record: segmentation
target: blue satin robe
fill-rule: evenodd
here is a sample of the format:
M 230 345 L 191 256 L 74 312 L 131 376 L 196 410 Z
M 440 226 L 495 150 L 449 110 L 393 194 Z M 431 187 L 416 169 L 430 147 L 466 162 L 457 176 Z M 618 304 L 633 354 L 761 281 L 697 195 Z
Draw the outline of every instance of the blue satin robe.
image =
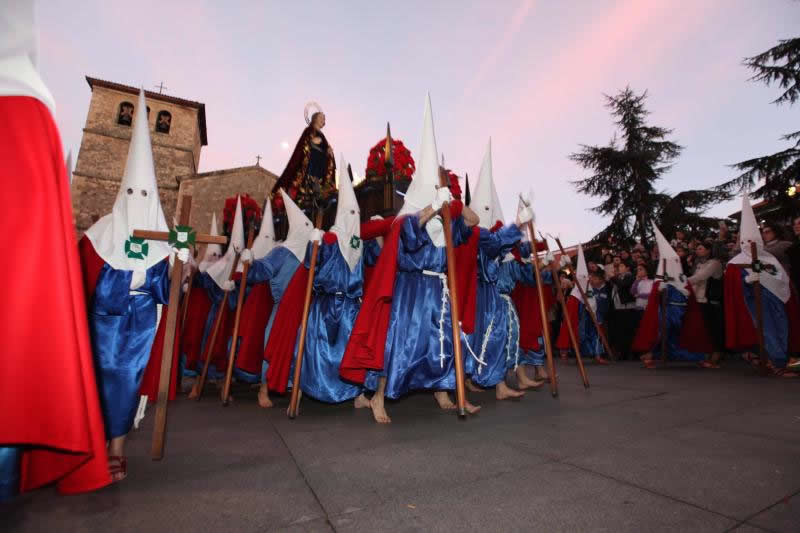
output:
M 277 246 L 264 257 L 252 263 L 248 274 L 247 285 L 268 282 L 274 303 L 272 309 L 268 323 L 265 330 L 264 343 L 265 348 L 282 297 L 301 262 L 296 257 L 288 248 L 281 246 Z M 265 360 L 262 370 L 262 383 L 268 364 Z
M 19 493 L 20 475 L 20 465 L 22 453 L 21 447 L 17 446 L 8 446 L 4 447 L 0 447 L 0 503 L 13 499 Z
M 510 295 L 517 283 L 522 283 L 529 286 L 536 287 L 536 281 L 532 264 L 528 263 L 523 265 L 516 261 L 509 261 L 501 264 L 501 274 L 498 280 L 498 288 L 501 294 Z M 517 319 L 516 328 L 513 334 L 516 344 L 507 346 L 507 353 L 510 353 L 509 363 L 523 365 L 544 366 L 545 358 L 544 343 L 543 336 L 538 338 L 540 346 L 539 350 L 527 350 L 519 346 L 519 322 Z M 552 274 L 549 269 L 541 273 L 543 286 L 552 285 Z M 530 255 L 530 247 L 526 245 L 528 249 L 521 252 L 523 256 Z M 509 298 L 505 305 L 510 305 L 516 315 L 513 303 Z M 516 347 L 520 348 L 518 358 L 514 352 Z
M 471 379 L 476 385 L 486 388 L 493 387 L 503 380 L 508 368 L 509 348 L 512 337 L 515 338 L 511 367 L 515 365 L 519 334 L 518 318 L 515 322 L 516 311 L 509 315 L 509 303 L 502 298 L 497 284 L 501 269 L 500 261 L 523 236 L 516 225 L 507 225 L 494 232 L 480 227 L 480 239 L 478 257 L 478 274 L 475 331 L 467 337 L 471 350 L 467 350 L 467 357 L 473 360 L 466 366 L 471 369 Z M 475 357 L 485 363 L 476 362 Z
M 687 307 L 688 298 L 673 286 L 669 285 L 666 290 L 668 295 L 667 312 L 667 347 L 669 360 L 697 362 L 705 360 L 705 354 L 691 352 L 679 346 L 679 340 L 681 331 L 683 324 L 683 320 Z M 656 346 L 652 351 L 654 358 L 658 360 L 661 356 L 661 342 L 660 339 Z M 659 320 L 661 320 L 661 305 L 659 305 Z
M 376 238 L 366 241 L 362 241 L 363 245 L 362 259 L 364 267 L 371 267 L 376 265 L 378 259 L 382 249 Z
M 156 328 L 157 304 L 167 304 L 169 296 L 169 266 L 167 261 L 163 261 L 147 269 L 145 283 L 134 291 L 129 290 L 133 271 L 114 269 L 105 263 L 98 278 L 88 317 L 97 380 L 107 438 L 110 439 L 127 434 L 131 428 L 139 400 L 139 390 L 144 371 L 148 362 Z
M 765 349 L 770 360 L 775 368 L 784 368 L 788 361 L 788 347 L 789 333 L 788 329 L 789 325 L 785 305 L 780 299 L 762 285 L 762 307 Z M 747 273 L 742 268 L 742 279 L 745 302 L 754 325 L 757 329 L 754 289 L 752 285 L 744 282 Z
M 312 300 L 310 305 L 300 384 L 303 392 L 317 400 L 328 403 L 338 403 L 355 398 L 361 391 L 361 387 L 342 381 L 339 376 L 339 367 L 357 315 L 361 304 L 363 274 L 362 257 L 352 272 L 340 251 L 338 242 L 320 245 L 314 279 Z M 305 262 L 306 267 L 310 266 L 311 245 L 309 245 Z
M 397 271 L 393 289 L 393 297 L 384 355 L 384 369 L 380 372 L 368 371 L 364 386 L 371 390 L 376 390 L 379 376 L 387 376 L 385 396 L 394 400 L 413 390 L 453 390 L 455 386 L 452 328 L 449 299 L 444 302 L 444 321 L 441 327 L 443 347 L 440 343 L 440 319 L 443 303 L 443 281 L 437 276 L 424 274 L 422 270 L 439 273 L 446 273 L 446 253 L 444 247 L 438 248 L 432 242 L 424 227 L 420 227 L 416 214 L 403 219 L 397 258 Z M 456 246 L 466 242 L 472 233 L 461 216 L 452 221 L 453 242 Z

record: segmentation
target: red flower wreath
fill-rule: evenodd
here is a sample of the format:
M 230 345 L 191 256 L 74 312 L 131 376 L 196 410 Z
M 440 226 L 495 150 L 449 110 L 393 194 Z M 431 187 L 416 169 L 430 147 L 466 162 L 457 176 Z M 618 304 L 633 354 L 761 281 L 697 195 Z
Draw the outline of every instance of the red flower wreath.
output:
M 262 221 L 262 212 L 260 207 L 256 201 L 246 194 L 241 196 L 242 213 L 245 233 L 252 223 L 257 228 Z M 225 235 L 230 236 L 232 229 L 235 216 L 237 201 L 237 197 L 236 196 L 226 199 L 223 214 L 223 230 Z
M 411 180 L 415 170 L 415 163 L 410 152 L 400 140 L 392 139 L 393 149 L 393 174 L 395 179 Z M 366 175 L 367 179 L 373 178 L 374 179 L 385 178 L 386 174 L 385 153 L 385 149 L 386 139 L 384 138 L 371 148 L 369 153 L 366 170 Z

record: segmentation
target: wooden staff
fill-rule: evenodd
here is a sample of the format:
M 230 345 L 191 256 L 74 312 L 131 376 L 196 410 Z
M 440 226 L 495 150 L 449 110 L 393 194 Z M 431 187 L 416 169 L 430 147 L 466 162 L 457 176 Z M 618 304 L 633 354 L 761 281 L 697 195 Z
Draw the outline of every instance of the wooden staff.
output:
M 181 289 L 183 262 L 176 256 L 170 274 L 170 288 L 168 304 L 167 318 L 162 355 L 151 454 L 152 460 L 159 460 L 163 458 L 166 433 L 167 411 L 177 322 Z M 180 216 L 179 225 L 183 238 L 178 233 L 179 227 L 172 232 L 166 232 L 146 230 L 133 230 L 133 237 L 145 239 L 169 242 L 171 246 L 187 246 L 192 242 L 227 242 L 227 238 L 200 234 L 195 234 L 188 226 L 190 218 L 192 198 L 188 195 L 183 197 L 180 207 Z
M 667 321 L 668 299 L 668 290 L 667 283 L 670 278 L 667 275 L 667 260 L 662 258 L 663 274 L 662 272 L 663 277 L 662 281 L 665 285 L 664 289 L 661 293 L 661 298 L 660 302 L 661 306 L 661 322 L 660 326 L 661 334 L 661 356 L 662 362 L 665 366 L 668 360 L 667 347 Z
M 204 350 L 205 358 L 203 369 L 200 376 L 195 383 L 191 392 L 188 398 L 199 400 L 202 395 L 206 380 L 213 348 L 220 328 L 227 301 L 229 290 L 223 290 L 222 298 L 215 319 L 210 339 L 208 339 Z M 239 257 L 239 253 L 236 253 L 231 271 L 228 279 L 232 280 L 238 264 Z
M 533 221 L 526 222 L 526 228 L 529 234 L 529 239 L 532 247 L 531 252 L 531 258 L 533 263 L 539 299 L 539 303 L 547 365 L 550 378 L 550 385 L 551 393 L 554 398 L 558 396 L 558 389 L 552 350 L 552 344 L 550 334 L 547 312 L 544 301 L 544 296 L 542 280 L 540 270 L 540 265 L 536 248 L 536 242 Z
M 188 278 L 187 283 L 188 287 L 183 302 L 183 308 L 181 314 L 181 332 L 183 329 L 188 313 L 190 295 L 192 287 L 195 274 L 195 269 L 192 269 Z
M 290 419 L 294 419 L 297 415 L 300 392 L 300 381 L 308 322 L 314 279 L 317 261 L 320 243 L 315 240 L 312 246 L 308 278 L 304 300 L 303 313 L 293 376 L 293 382 L 289 408 L 287 414 Z M 321 229 L 323 212 L 321 207 L 317 209 L 315 224 L 315 229 Z
M 582 359 L 579 342 L 572 321 L 571 317 L 567 309 L 566 297 L 561 286 L 556 263 L 553 261 L 550 265 L 552 276 L 557 289 L 557 296 L 562 309 L 571 342 L 575 352 L 580 376 L 586 389 L 590 388 L 588 377 Z M 546 251 L 549 252 L 549 246 L 546 239 L 542 236 L 543 243 L 545 244 Z
M 251 264 L 248 262 L 243 265 L 241 280 L 236 309 L 232 337 L 231 346 L 229 350 L 228 363 L 226 374 L 221 397 L 223 406 L 228 406 L 230 399 L 230 390 L 235 359 L 236 350 L 238 342 L 238 333 L 242 308 L 246 290 L 247 275 Z M 248 233 L 247 248 L 252 250 L 253 241 L 255 236 L 254 227 L 252 224 Z
M 760 371 L 764 376 L 769 373 L 767 364 L 768 358 L 765 347 L 762 290 L 760 281 L 753 281 L 754 297 L 754 301 L 756 309 L 756 325 L 759 347 L 759 361 Z M 763 271 L 762 266 L 758 259 L 758 253 L 755 241 L 750 243 L 752 263 L 748 264 L 738 264 L 730 263 L 730 265 L 737 266 L 744 268 L 749 268 L 758 273 Z
M 456 394 L 457 412 L 459 417 L 466 417 L 466 393 L 463 356 L 461 341 L 461 328 L 459 320 L 460 314 L 457 281 L 457 267 L 455 258 L 451 224 L 452 220 L 448 201 L 441 206 L 440 211 L 443 222 L 447 268 L 447 278 L 449 293 L 452 335 L 454 354 L 454 367 L 456 382 Z M 440 187 L 449 187 L 448 177 L 443 168 L 439 168 Z
M 615 358 L 616 357 L 608 341 L 604 331 L 600 325 L 593 309 L 589 303 L 588 298 L 583 287 L 581 285 L 576 276 L 576 286 L 578 287 L 584 306 L 590 317 L 597 331 L 603 345 L 606 351 L 610 357 Z M 559 238 L 555 238 L 556 242 L 562 254 L 566 254 Z

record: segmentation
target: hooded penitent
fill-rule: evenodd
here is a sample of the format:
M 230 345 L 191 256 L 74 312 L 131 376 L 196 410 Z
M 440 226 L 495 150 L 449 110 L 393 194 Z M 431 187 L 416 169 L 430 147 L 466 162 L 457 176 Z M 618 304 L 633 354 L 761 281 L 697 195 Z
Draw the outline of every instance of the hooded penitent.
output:
M 274 225 L 271 202 L 268 197 L 265 207 L 259 232 L 254 241 L 252 250 L 255 261 L 264 257 L 276 246 Z
M 756 222 L 754 213 L 746 192 L 743 195 L 739 244 L 742 252 L 732 259 L 729 263 L 736 264 L 747 264 L 752 263 L 751 248 L 751 243 L 755 242 L 759 261 L 775 268 L 773 273 L 769 271 L 773 269 L 765 269 L 760 273 L 759 280 L 764 287 L 785 303 L 789 300 L 791 293 L 789 278 L 779 261 L 770 253 L 765 250 L 763 240 Z M 746 269 L 748 275 L 753 271 Z
M 225 282 L 229 280 L 237 254 L 241 252 L 244 248 L 244 228 L 241 204 L 241 197 L 238 197 L 234 220 L 232 226 L 230 242 L 227 251 L 223 257 L 208 267 L 207 272 L 219 287 L 223 288 Z
M 352 183 L 345 174 L 339 181 L 338 201 L 335 221 L 330 231 L 336 234 L 340 251 L 352 272 L 356 268 L 363 251 L 360 235 L 360 211 Z M 347 169 L 343 155 L 340 159 L 339 169 Z
M 654 223 L 653 228 L 657 243 L 659 256 L 658 265 L 656 272 L 656 277 L 663 279 L 664 273 L 664 265 L 666 259 L 666 274 L 669 280 L 668 283 L 681 292 L 684 296 L 688 296 L 688 290 L 686 286 L 686 278 L 683 272 L 680 258 L 664 236 Z
M 160 202 L 155 173 L 144 91 L 140 90 L 130 145 L 125 168 L 119 189 L 111 212 L 100 219 L 86 231 L 86 235 L 92 243 L 97 254 L 107 263 L 116 270 L 128 270 L 143 272 L 169 255 L 170 247 L 166 242 L 137 239 L 132 237 L 133 230 L 169 231 Z
M 484 228 L 489 229 L 493 228 L 498 221 L 502 223 L 503 219 L 502 211 L 496 188 L 493 180 L 492 165 L 491 140 L 490 138 L 484 157 L 477 182 L 471 196 L 470 208 L 477 214 L 480 220 L 479 225 Z
M 198 270 L 201 272 L 205 272 L 213 264 L 219 260 L 222 255 L 222 249 L 221 244 L 211 243 L 206 246 L 203 257 L 198 266 Z M 212 216 L 212 220 L 209 234 L 213 236 L 219 236 L 215 212 Z
M 423 129 L 418 161 L 414 175 L 404 197 L 404 203 L 398 215 L 399 216 L 416 213 L 429 205 L 434 198 L 436 190 L 440 183 L 439 174 L 439 167 L 430 96 L 429 93 L 426 97 L 423 121 Z
M 282 245 L 291 251 L 298 260 L 302 262 L 304 258 L 307 246 L 313 226 L 310 220 L 284 190 L 280 188 L 280 193 L 283 199 L 288 220 L 288 231 L 287 236 Z

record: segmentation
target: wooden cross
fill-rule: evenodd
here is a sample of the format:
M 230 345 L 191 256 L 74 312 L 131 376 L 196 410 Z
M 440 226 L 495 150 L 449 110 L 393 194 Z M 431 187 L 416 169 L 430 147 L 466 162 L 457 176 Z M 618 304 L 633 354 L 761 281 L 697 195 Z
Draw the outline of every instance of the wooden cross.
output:
M 759 281 L 753 281 L 755 308 L 756 306 L 756 322 L 759 347 L 759 361 L 761 373 L 765 375 L 768 374 L 766 348 L 765 350 L 764 331 L 763 308 L 762 300 L 761 285 Z M 758 254 L 757 247 L 755 242 L 750 242 L 752 263 L 748 264 L 742 264 L 728 263 L 732 265 L 751 269 L 758 274 L 763 271 L 764 267 L 763 263 L 758 260 Z
M 167 415 L 167 405 L 170 383 L 177 318 L 182 282 L 182 274 L 183 262 L 176 257 L 172 267 L 166 328 L 162 354 L 161 367 L 151 454 L 152 460 L 159 460 L 163 458 Z M 143 230 L 134 230 L 133 237 L 143 239 L 169 242 L 173 245 L 184 246 L 191 244 L 192 231 L 182 231 L 189 224 L 192 200 L 191 196 L 184 196 L 180 208 L 180 217 L 179 224 L 181 230 L 176 229 L 172 232 L 166 232 Z M 227 237 L 201 234 L 194 234 L 194 243 L 210 243 L 223 244 L 227 243 Z M 174 243 L 170 237 L 171 233 L 175 240 Z
M 162 94 L 164 89 L 168 88 L 164 86 L 163 81 L 159 83 L 161 84 L 157 86 L 154 87 L 159 88 L 159 94 Z
M 260 166 L 260 159 L 263 158 L 259 155 L 256 156 L 257 160 L 256 166 Z

